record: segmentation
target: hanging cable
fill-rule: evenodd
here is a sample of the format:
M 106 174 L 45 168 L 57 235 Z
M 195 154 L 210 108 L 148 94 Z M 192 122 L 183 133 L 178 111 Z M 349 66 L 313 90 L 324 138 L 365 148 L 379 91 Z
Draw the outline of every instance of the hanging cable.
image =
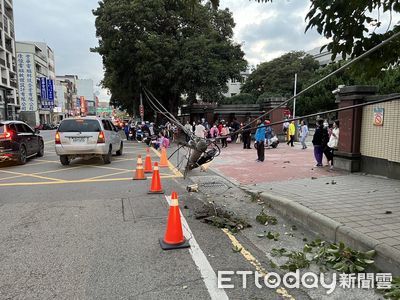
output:
M 314 83 L 309 86 L 295 95 L 291 97 L 287 100 L 258 117 L 249 123 L 247 124 L 251 124 L 264 117 L 268 115 L 277 109 L 285 105 L 294 99 L 300 96 L 317 85 L 336 74 L 345 69 L 356 62 L 364 58 L 370 54 L 374 52 L 392 40 L 396 38 L 400 35 L 400 32 L 397 32 L 390 37 L 383 41 L 379 44 L 370 49 L 361 55 L 349 61 L 341 67 L 327 75 L 321 79 Z M 239 132 L 243 129 L 244 125 L 242 127 L 235 131 L 229 134 L 235 134 Z

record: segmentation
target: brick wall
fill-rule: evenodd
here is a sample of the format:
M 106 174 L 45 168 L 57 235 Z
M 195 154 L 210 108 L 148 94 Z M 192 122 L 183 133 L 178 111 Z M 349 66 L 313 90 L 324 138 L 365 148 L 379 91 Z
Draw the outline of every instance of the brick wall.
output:
M 400 163 L 400 100 L 365 106 L 363 112 L 361 132 L 360 151 L 363 156 L 384 159 L 393 162 Z M 383 126 L 377 126 L 373 125 L 374 112 L 374 108 L 384 108 L 384 119 Z

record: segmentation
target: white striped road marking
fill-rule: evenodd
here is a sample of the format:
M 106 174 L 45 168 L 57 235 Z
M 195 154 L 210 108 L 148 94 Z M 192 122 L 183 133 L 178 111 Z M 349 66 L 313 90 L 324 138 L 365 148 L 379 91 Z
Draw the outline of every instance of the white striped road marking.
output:
M 202 277 L 210 296 L 214 300 L 228 300 L 229 298 L 226 293 L 224 289 L 219 289 L 217 286 L 217 276 L 203 252 L 195 239 L 193 234 L 185 218 L 181 212 L 181 220 L 185 237 L 191 237 L 188 240 L 190 245 L 189 252 L 191 254 L 192 258 L 200 272 Z M 171 200 L 171 196 L 165 196 L 167 201 L 170 206 Z

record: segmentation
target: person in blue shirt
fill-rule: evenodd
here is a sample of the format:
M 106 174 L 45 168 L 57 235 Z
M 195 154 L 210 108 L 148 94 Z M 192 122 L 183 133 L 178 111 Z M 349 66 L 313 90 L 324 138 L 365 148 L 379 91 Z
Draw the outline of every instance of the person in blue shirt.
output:
M 257 151 L 258 159 L 255 161 L 259 162 L 263 162 L 265 157 L 264 154 L 265 150 L 264 148 L 264 144 L 266 133 L 265 125 L 262 123 L 260 119 L 258 119 L 257 122 L 257 128 L 255 136 L 255 140 L 257 144 Z
M 270 125 L 271 122 L 268 120 L 266 120 L 265 123 L 266 129 L 265 127 L 266 133 L 266 137 L 265 135 L 266 141 L 266 145 L 269 149 L 270 144 L 270 140 L 271 140 L 273 136 L 272 127 Z

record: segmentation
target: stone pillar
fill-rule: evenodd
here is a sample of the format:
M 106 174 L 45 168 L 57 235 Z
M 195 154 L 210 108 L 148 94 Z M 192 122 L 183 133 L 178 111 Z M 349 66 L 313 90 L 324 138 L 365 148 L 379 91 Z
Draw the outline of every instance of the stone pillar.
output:
M 336 169 L 342 169 L 351 172 L 356 172 L 360 171 L 361 155 L 360 148 L 361 125 L 363 108 L 359 106 L 359 108 L 345 110 L 338 112 L 338 119 L 340 123 L 340 134 L 339 138 L 338 151 L 335 151 L 334 164 Z M 340 89 L 340 90 L 337 96 L 337 101 L 339 104 L 339 108 L 341 108 L 358 104 L 365 102 L 365 97 L 373 95 L 376 93 L 377 88 L 373 86 L 348 86 Z

